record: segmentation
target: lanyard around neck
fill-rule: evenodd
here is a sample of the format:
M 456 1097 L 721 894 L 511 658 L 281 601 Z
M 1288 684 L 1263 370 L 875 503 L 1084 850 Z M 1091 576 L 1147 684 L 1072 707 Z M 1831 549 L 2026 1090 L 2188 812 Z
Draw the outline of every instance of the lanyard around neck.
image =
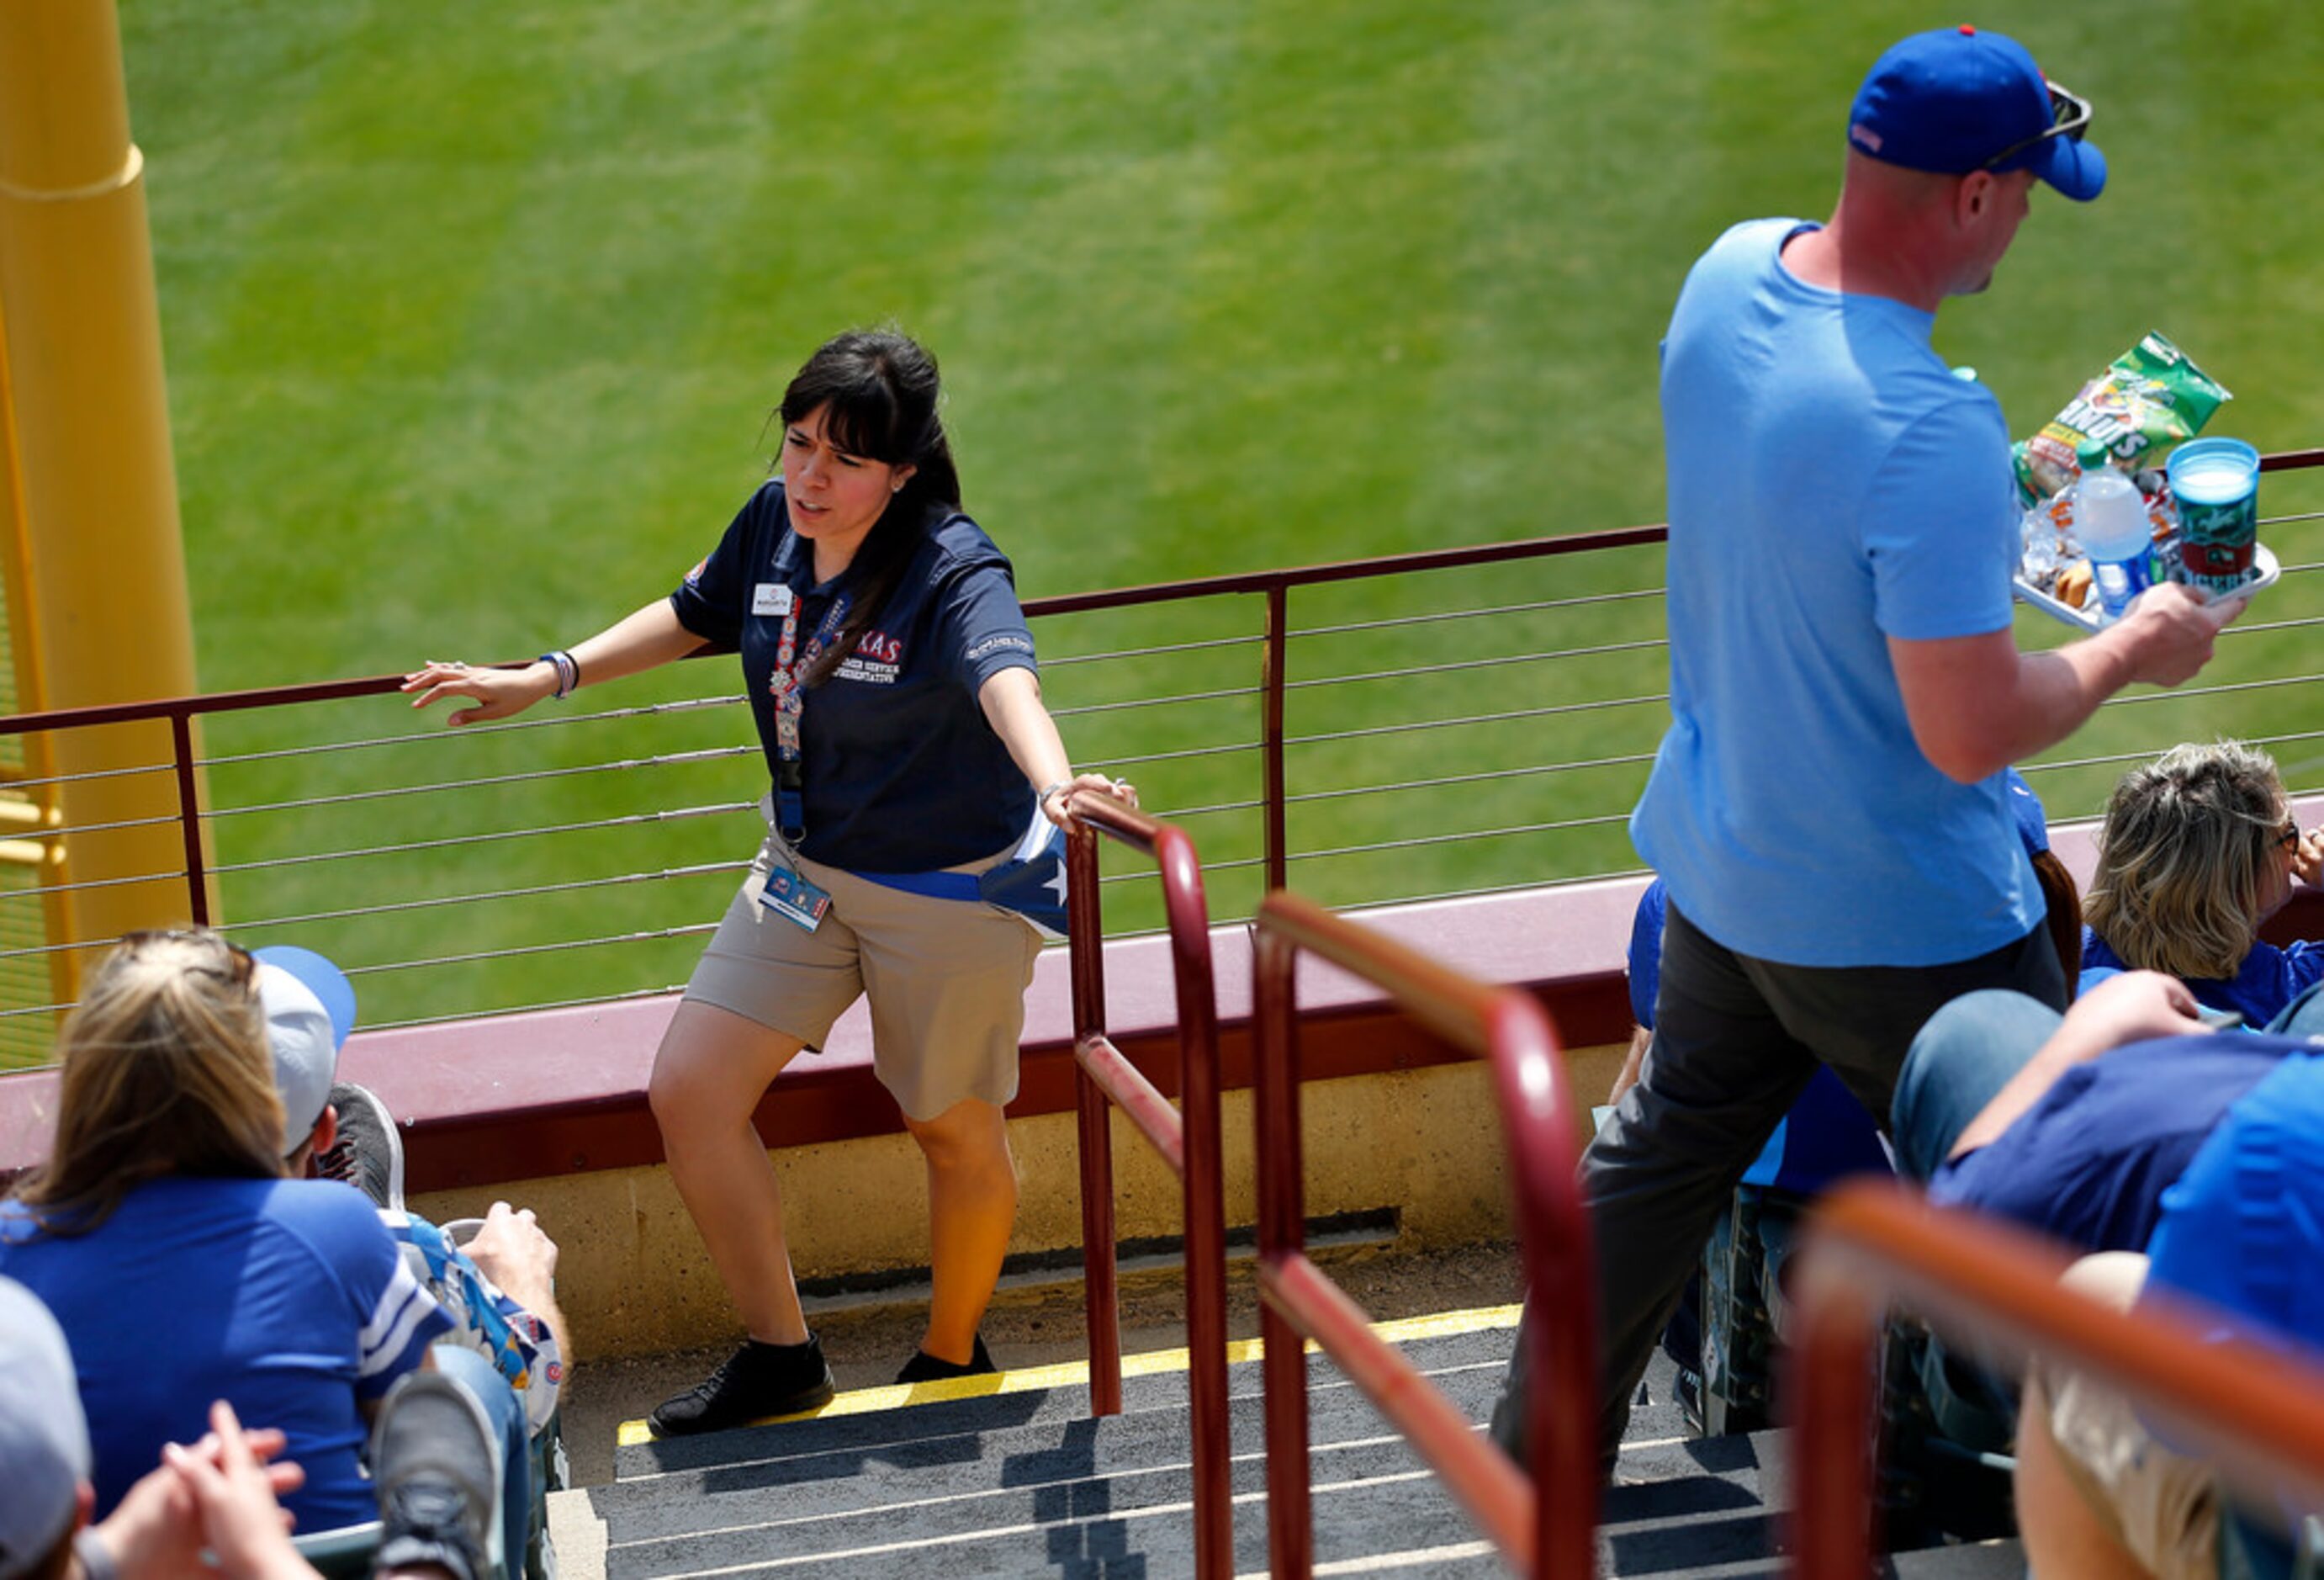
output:
M 774 700 L 779 770 L 776 798 L 779 830 L 794 846 L 804 836 L 800 721 L 803 715 L 804 689 L 798 671 L 812 666 L 844 623 L 850 601 L 845 594 L 836 595 L 802 651 L 798 647 L 800 598 L 795 595 L 785 613 L 767 688 Z

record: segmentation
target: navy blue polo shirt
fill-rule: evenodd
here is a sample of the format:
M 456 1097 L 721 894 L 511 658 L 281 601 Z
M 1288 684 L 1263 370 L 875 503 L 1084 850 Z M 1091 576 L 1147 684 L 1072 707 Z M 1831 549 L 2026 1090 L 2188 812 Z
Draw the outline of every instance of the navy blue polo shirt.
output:
M 2151 1039 L 2124 1045 L 2062 1071 L 2049 1089 L 1992 1142 L 1943 1164 L 1929 1180 L 1929 1200 L 2001 1215 L 2088 1251 L 2144 1250 L 2159 1219 L 2163 1192 L 2182 1173 L 2231 1105 L 2292 1055 L 2316 1052 L 2300 1039 L 2233 1031 Z
M 976 695 L 987 679 L 1009 667 L 1038 667 L 1008 559 L 973 522 L 955 512 L 927 534 L 874 626 L 829 679 L 804 692 L 800 724 L 805 832 L 799 854 L 826 864 L 864 873 L 927 872 L 990 856 L 1020 840 L 1035 812 L 1034 792 L 984 717 Z M 854 564 L 827 583 L 814 582 L 811 546 L 790 531 L 781 478 L 772 479 L 745 504 L 715 549 L 669 597 L 681 624 L 715 644 L 739 650 L 746 688 L 770 774 L 779 774 L 771 674 L 783 622 L 769 594 L 779 585 L 799 601 L 798 643 L 801 655 L 838 595 L 861 596 Z

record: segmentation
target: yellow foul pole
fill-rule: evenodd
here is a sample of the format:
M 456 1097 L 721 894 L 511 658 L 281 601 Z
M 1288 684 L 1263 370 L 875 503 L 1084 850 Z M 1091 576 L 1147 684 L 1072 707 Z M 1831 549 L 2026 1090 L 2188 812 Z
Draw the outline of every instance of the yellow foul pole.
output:
M 30 575 L 14 605 L 32 609 L 33 673 L 18 675 L 22 707 L 56 708 L 189 694 L 196 688 L 189 610 L 169 428 L 141 151 L 132 143 L 115 0 L 0 0 L 0 302 L 23 550 L 8 558 Z M 87 941 L 188 917 L 181 829 L 169 823 L 66 836 L 66 861 L 76 889 L 63 896 L 71 938 Z M 69 732 L 52 743 L 65 828 L 175 816 L 180 805 L 170 726 L 160 722 Z M 127 768 L 160 771 L 74 780 Z

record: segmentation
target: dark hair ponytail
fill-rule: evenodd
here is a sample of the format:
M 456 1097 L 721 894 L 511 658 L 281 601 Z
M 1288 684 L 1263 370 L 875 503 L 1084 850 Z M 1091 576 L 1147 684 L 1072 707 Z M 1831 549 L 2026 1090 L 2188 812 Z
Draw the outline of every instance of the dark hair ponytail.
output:
M 784 425 L 796 424 L 821 407 L 828 441 L 845 451 L 891 465 L 911 465 L 916 471 L 891 499 L 854 557 L 861 584 L 849 612 L 833 640 L 800 674 L 809 687 L 826 680 L 879 620 L 923 539 L 960 508 L 960 483 L 938 413 L 940 378 L 935 358 L 908 336 L 890 328 L 844 332 L 819 348 L 788 385 L 778 411 Z

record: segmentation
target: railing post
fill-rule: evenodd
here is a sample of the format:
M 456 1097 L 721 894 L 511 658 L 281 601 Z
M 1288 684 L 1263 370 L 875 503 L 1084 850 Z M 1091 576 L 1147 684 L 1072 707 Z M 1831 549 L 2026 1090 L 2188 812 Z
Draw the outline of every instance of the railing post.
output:
M 1182 1197 L 1186 1284 L 1191 1428 L 1194 1444 L 1195 1572 L 1201 1580 L 1226 1580 L 1234 1574 L 1231 1462 L 1222 1446 L 1231 1443 L 1224 1278 L 1225 1240 L 1216 1003 L 1201 867 L 1190 838 L 1174 826 L 1165 826 L 1157 835 L 1154 855 L 1159 867 L 1173 947 L 1179 1036 L 1183 1150 Z
M 185 853 L 189 919 L 197 925 L 208 925 L 211 919 L 201 835 L 201 815 L 190 711 L 180 708 L 170 713 L 175 772 Z
M 1868 1437 L 1874 1409 L 1875 1310 L 1860 1293 L 1812 1261 L 1802 1269 L 1803 1280 L 1821 1286 L 1794 1307 L 1800 1330 L 1793 1345 L 1789 1379 L 1795 1432 L 1790 1539 L 1798 1580 L 1863 1580 L 1869 1571 L 1875 1505 Z
M 1109 1100 L 1077 1059 L 1075 1066 L 1075 1092 L 1084 1270 L 1085 1319 L 1089 1348 L 1089 1397 L 1093 1416 L 1119 1414 L 1122 1405 Z M 1076 823 L 1067 835 L 1068 936 L 1074 1043 L 1103 1030 L 1105 1015 L 1097 835 L 1093 829 Z
M 1262 681 L 1263 842 L 1267 888 L 1282 889 L 1287 884 L 1285 740 L 1285 693 L 1287 654 L 1287 586 L 1277 581 L 1267 589 L 1266 636 Z
M 1571 1141 L 1579 1130 L 1554 1026 L 1536 999 L 1513 989 L 1495 992 L 1487 1012 L 1485 1030 L 1517 1197 L 1524 1270 L 1535 1307 L 1521 1333 L 1529 1384 L 1524 1428 L 1535 1498 L 1534 1546 L 1536 1575 L 1559 1580 L 1586 1580 L 1594 1573 L 1599 1492 L 1594 1412 L 1572 1408 L 1572 1400 L 1592 1399 L 1598 1384 L 1596 1323 L 1593 1311 L 1555 1313 L 1561 1291 L 1588 1307 L 1596 1275 L 1591 1225 Z M 1569 1137 L 1566 1145 L 1545 1146 L 1537 1137 Z
M 1263 918 L 1254 942 L 1255 1098 L 1260 1271 L 1262 1279 L 1304 1250 L 1304 1188 L 1293 995 L 1297 947 L 1265 927 Z M 1262 1363 L 1270 1568 L 1277 1580 L 1303 1579 L 1313 1572 L 1313 1538 L 1309 1484 L 1308 1407 L 1304 1335 L 1269 1302 L 1261 1301 Z

